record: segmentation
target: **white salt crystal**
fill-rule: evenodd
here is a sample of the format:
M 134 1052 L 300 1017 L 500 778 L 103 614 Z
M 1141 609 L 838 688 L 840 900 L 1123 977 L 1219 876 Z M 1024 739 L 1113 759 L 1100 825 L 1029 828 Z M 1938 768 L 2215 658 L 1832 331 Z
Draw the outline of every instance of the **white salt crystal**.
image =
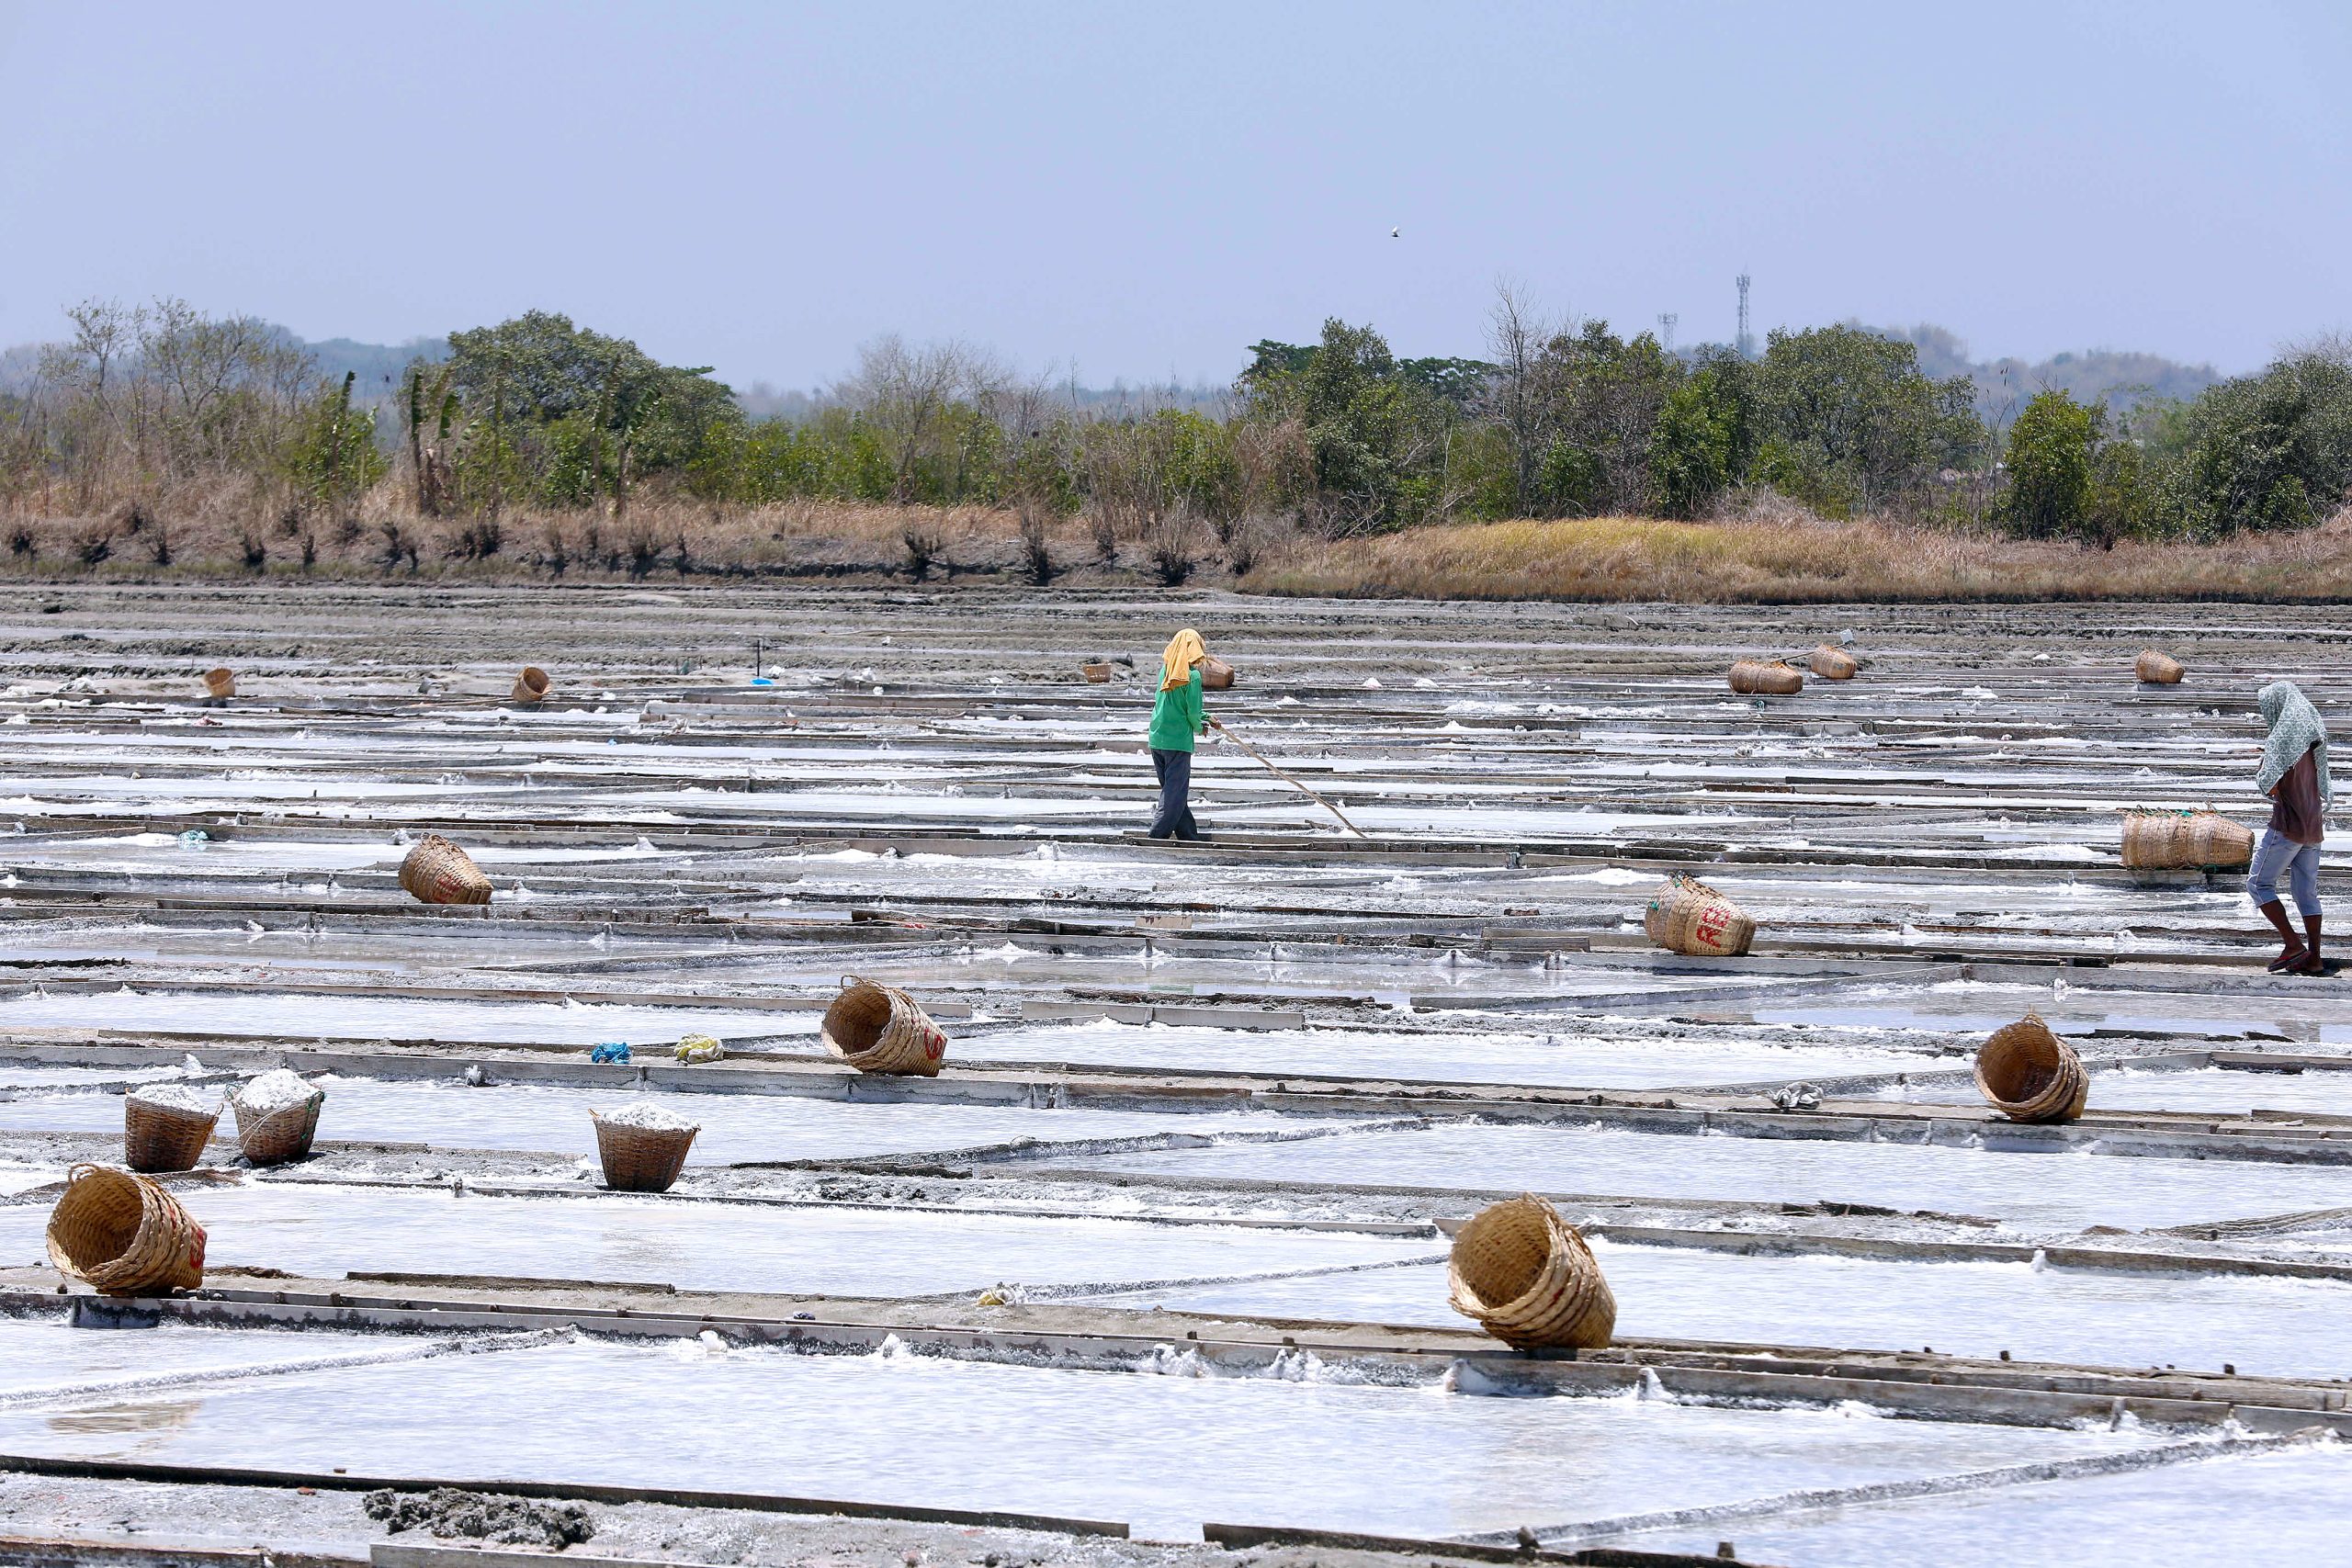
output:
M 304 1102 L 313 1091 L 312 1086 L 290 1070 L 280 1068 L 265 1073 L 243 1087 L 235 1096 L 236 1102 L 248 1111 L 266 1115 Z
M 680 1132 L 698 1130 L 699 1124 L 682 1116 L 651 1100 L 642 1100 L 617 1111 L 600 1111 L 602 1121 L 622 1126 L 641 1129 Z
M 175 1111 L 202 1114 L 217 1110 L 217 1101 L 192 1087 L 175 1083 L 157 1083 L 141 1087 L 130 1092 L 129 1100 Z

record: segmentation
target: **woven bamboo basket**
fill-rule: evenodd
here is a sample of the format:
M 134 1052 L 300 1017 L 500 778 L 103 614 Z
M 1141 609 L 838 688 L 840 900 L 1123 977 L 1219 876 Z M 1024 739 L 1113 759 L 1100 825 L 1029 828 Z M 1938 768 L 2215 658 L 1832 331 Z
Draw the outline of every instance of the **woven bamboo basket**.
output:
M 1842 649 L 1827 643 L 1823 643 L 1816 646 L 1808 658 L 1808 664 L 1814 673 L 1826 680 L 1844 681 L 1853 678 L 1859 669 L 1859 660 Z
M 1730 669 L 1728 679 L 1731 691 L 1743 694 L 1792 694 L 1803 689 L 1803 674 L 1784 662 L 1744 660 L 1735 662 Z
M 2188 820 L 2188 864 L 2199 867 L 2241 867 L 2250 865 L 2256 836 L 2251 830 L 2225 817 L 2208 809 L 2194 814 Z
M 207 1235 L 172 1194 L 150 1178 L 100 1165 L 77 1164 L 69 1170 L 67 1190 L 55 1205 L 46 1228 L 48 1258 L 61 1272 L 85 1280 L 107 1295 L 130 1296 L 201 1285 Z
M 218 1122 L 220 1111 L 188 1111 L 144 1101 L 133 1095 L 125 1097 L 125 1163 L 131 1171 L 142 1173 L 177 1173 L 196 1168 Z
M 322 1089 L 314 1089 L 303 1101 L 266 1113 L 251 1112 L 235 1094 L 229 1100 L 235 1116 L 241 1150 L 250 1164 L 256 1167 L 278 1165 L 302 1159 L 310 1154 L 325 1094 Z
M 528 705 L 539 703 L 548 695 L 551 686 L 551 680 L 547 671 L 537 666 L 526 666 L 516 678 L 511 692 L 511 700 L 517 704 Z
M 2135 811 L 2125 814 L 2122 828 L 2121 863 L 2130 869 L 2239 868 L 2250 864 L 2256 836 L 2250 829 L 2208 808 L 2192 813 L 2170 811 Z
M 1205 690 L 1229 690 L 1235 683 L 1238 672 L 1235 667 L 1214 656 L 1206 656 L 1202 662 L 1203 685 Z
M 427 833 L 405 855 L 398 875 L 401 886 L 421 901 L 430 904 L 481 905 L 491 902 L 492 884 L 463 849 L 440 835 Z
M 1678 953 L 1710 956 L 1736 956 L 1747 953 L 1756 930 L 1755 921 L 1724 896 L 1695 878 L 1678 873 L 1651 897 L 1645 917 L 1645 931 L 1657 944 Z
M 236 679 L 233 671 L 226 667 L 217 667 L 207 671 L 203 678 L 209 695 L 215 699 L 226 699 L 235 695 Z
M 678 1178 L 699 1128 L 673 1129 L 636 1127 L 606 1121 L 601 1112 L 591 1111 L 605 1186 L 616 1191 L 665 1192 Z
M 2122 823 L 2121 864 L 2132 869 L 2168 869 L 2188 865 L 2189 825 L 2187 816 L 2174 811 L 2133 811 L 2125 813 Z
M 1084 680 L 1090 683 L 1108 683 L 1113 678 L 1113 665 L 1103 661 L 1091 661 L 1081 664 L 1080 671 Z
M 2135 675 L 2142 683 L 2176 684 L 2183 680 L 2184 668 L 2178 661 L 2157 650 L 2146 649 L 2139 654 L 2135 662 Z
M 1449 1292 L 1452 1307 L 1476 1321 L 1485 1331 L 1518 1349 L 1554 1347 L 1600 1348 L 1611 1344 L 1616 1314 L 1614 1296 L 1582 1236 L 1544 1199 L 1529 1194 L 1490 1205 L 1466 1223 L 1454 1236 L 1449 1262 Z
M 848 976 L 842 991 L 826 1012 L 820 1031 L 825 1046 L 862 1073 L 935 1076 L 943 1064 L 947 1037 L 905 991 Z
M 2036 1012 L 1996 1031 L 1979 1051 L 1973 1074 L 1980 1092 L 1991 1105 L 2013 1121 L 2034 1122 L 2068 1122 L 2080 1116 L 2087 1097 L 2087 1076 L 2075 1052 L 2049 1029 Z

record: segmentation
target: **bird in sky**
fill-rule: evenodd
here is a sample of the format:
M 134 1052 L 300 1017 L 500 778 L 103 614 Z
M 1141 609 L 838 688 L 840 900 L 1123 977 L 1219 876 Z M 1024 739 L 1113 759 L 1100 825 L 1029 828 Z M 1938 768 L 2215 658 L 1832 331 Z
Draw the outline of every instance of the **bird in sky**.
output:
M 1392 227 L 1391 234 L 1392 238 L 1396 238 L 1400 237 L 1400 229 L 1396 227 Z

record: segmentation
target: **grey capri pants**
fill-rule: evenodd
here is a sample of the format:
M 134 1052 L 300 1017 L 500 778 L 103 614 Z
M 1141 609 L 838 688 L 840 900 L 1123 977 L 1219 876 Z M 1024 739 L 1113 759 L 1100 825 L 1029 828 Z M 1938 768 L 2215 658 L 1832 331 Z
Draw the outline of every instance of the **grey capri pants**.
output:
M 2248 889 L 2252 901 L 2258 908 L 2278 901 L 2278 881 L 2283 871 L 2289 877 L 2290 890 L 2298 911 L 2308 918 L 2323 912 L 2318 892 L 2320 844 L 2299 844 L 2274 829 L 2266 830 L 2256 850 L 2250 869 Z

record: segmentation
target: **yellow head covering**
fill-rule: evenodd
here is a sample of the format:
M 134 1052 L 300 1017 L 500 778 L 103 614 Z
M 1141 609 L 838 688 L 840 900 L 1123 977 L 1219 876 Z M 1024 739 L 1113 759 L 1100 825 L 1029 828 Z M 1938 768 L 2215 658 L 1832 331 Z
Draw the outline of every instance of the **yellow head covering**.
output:
M 1199 631 L 1188 627 L 1178 632 L 1166 647 L 1163 655 L 1163 678 L 1160 690 L 1170 690 L 1188 683 L 1193 666 L 1206 659 L 1204 644 Z

